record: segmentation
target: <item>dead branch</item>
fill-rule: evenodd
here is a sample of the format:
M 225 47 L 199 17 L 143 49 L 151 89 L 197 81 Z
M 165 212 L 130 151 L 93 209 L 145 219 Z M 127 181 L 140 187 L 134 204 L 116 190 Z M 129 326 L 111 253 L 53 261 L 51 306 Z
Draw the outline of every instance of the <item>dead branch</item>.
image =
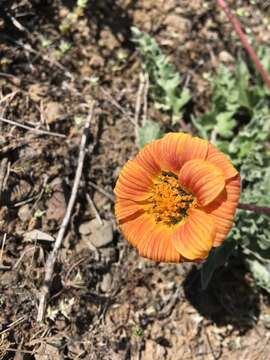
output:
M 0 265 L 3 266 L 4 266 L 2 262 L 3 255 L 4 251 L 5 244 L 7 235 L 7 233 L 5 233 L 2 240 L 2 244 L 0 254 Z
M 93 102 L 89 112 L 81 139 L 81 141 L 77 167 L 75 177 L 71 194 L 65 215 L 56 239 L 53 250 L 49 255 L 46 262 L 45 267 L 45 273 L 44 282 L 40 293 L 37 320 L 39 322 L 43 321 L 46 307 L 47 300 L 52 280 L 55 262 L 67 228 L 69 223 L 72 212 L 73 207 L 75 203 L 76 198 L 82 173 L 84 161 L 86 150 L 86 144 L 87 142 L 90 124 L 94 115 L 94 102 Z
M 137 94 L 135 110 L 134 122 L 135 124 L 135 136 L 137 144 L 138 146 L 139 140 L 139 122 L 141 109 L 142 101 L 142 97 L 145 91 L 145 83 L 146 85 L 145 77 L 143 73 L 141 73 L 140 76 L 140 81 L 138 90 Z
M 115 200 L 115 198 L 113 194 L 112 194 L 107 191 L 106 191 L 102 188 L 96 185 L 96 184 L 89 180 L 88 183 L 90 186 L 102 194 L 106 197 L 112 202 L 116 201 Z
M 44 130 L 39 129 L 22 124 L 16 122 L 12 120 L 6 119 L 2 117 L 0 117 L 0 121 L 14 126 L 18 127 L 35 132 L 39 134 L 54 136 L 64 138 L 66 138 L 66 135 L 57 133 Z
M 87 192 L 86 197 L 88 202 L 91 208 L 94 213 L 96 218 L 100 225 L 103 225 L 103 222 L 99 213 L 97 209 L 95 204 L 89 194 Z
M 125 116 L 129 119 L 132 124 L 135 125 L 135 122 L 131 114 L 120 105 L 113 97 L 108 91 L 101 87 L 100 89 L 103 94 L 108 102 L 109 102 Z

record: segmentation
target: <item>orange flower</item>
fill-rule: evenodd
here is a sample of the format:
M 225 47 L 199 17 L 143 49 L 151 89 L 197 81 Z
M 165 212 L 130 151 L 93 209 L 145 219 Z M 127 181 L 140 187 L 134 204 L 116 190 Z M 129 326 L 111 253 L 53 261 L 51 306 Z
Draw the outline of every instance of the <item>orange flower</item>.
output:
M 174 262 L 187 261 L 198 261 L 206 258 L 211 248 L 221 245 L 232 226 L 235 211 L 238 203 L 240 191 L 240 176 L 229 160 L 217 149 L 206 141 L 188 134 L 180 133 L 169 133 L 160 140 L 154 141 L 144 147 L 134 159 L 127 162 L 121 171 L 115 188 L 116 200 L 115 211 L 121 230 L 128 241 L 138 249 L 140 255 L 156 261 Z

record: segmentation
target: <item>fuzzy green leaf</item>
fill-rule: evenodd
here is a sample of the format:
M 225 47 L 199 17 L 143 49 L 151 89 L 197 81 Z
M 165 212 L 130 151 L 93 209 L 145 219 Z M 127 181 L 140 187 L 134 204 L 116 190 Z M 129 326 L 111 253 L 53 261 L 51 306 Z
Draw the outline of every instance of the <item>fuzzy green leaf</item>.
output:
M 154 39 L 149 34 L 142 32 L 136 28 L 132 28 L 133 36 L 133 40 L 143 58 L 143 70 L 148 73 L 150 81 L 150 88 L 149 94 L 157 105 L 158 103 L 158 108 L 170 113 L 172 117 L 172 122 L 174 125 L 174 120 L 181 116 L 183 108 L 188 103 L 191 98 L 189 90 L 181 87 L 181 79 L 180 75 L 173 65 L 169 63 L 168 59 L 164 55 Z
M 253 275 L 259 286 L 263 288 L 269 293 L 270 293 L 270 262 L 261 263 L 260 261 L 254 259 L 252 260 L 248 260 L 247 262 Z
M 144 126 L 140 128 L 139 128 L 138 132 L 139 138 L 139 145 L 141 148 L 143 147 L 148 143 L 161 137 L 162 135 L 162 133 L 159 124 L 150 120 L 147 120 Z
M 216 118 L 216 123 L 217 121 L 215 128 L 216 132 L 221 136 L 225 138 L 229 138 L 233 136 L 233 130 L 236 125 L 236 123 L 234 119 L 233 118 L 233 112 L 221 112 L 223 113 L 219 113 Z

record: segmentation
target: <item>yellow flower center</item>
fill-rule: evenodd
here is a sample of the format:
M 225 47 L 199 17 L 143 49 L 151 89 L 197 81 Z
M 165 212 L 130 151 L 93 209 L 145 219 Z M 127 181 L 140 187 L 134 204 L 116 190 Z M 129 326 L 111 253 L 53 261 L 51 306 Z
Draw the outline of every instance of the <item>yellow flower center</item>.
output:
M 154 216 L 155 220 L 157 223 L 161 222 L 167 225 L 171 226 L 177 224 L 187 216 L 187 211 L 191 205 L 195 205 L 195 200 L 193 196 L 185 191 L 180 185 L 177 178 L 174 174 L 170 173 L 163 172 L 154 182 L 149 200 L 148 214 L 149 213 Z

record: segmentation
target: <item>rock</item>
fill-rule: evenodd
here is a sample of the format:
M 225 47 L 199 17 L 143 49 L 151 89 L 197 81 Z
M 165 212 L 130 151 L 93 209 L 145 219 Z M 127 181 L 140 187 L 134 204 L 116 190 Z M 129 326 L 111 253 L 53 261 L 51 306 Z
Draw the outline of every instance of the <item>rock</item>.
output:
M 101 291 L 105 293 L 106 292 L 107 292 L 111 289 L 112 285 L 112 277 L 110 273 L 108 273 L 104 275 L 101 283 L 100 286 Z
M 61 104 L 57 102 L 48 102 L 45 106 L 44 111 L 44 115 L 47 123 L 50 124 L 51 124 L 61 119 L 63 114 L 63 108 Z
M 30 86 L 28 90 L 29 97 L 30 97 L 32 101 L 37 102 L 41 101 L 47 94 L 48 90 L 48 87 L 44 85 L 37 83 L 30 85 Z
M 18 183 L 16 180 L 15 178 L 13 188 L 10 195 L 10 201 L 14 203 L 17 202 L 21 201 L 29 196 L 32 190 L 32 186 L 31 183 L 23 179 L 20 179 Z
M 49 188 L 50 188 L 52 192 L 52 196 L 47 200 L 46 205 L 47 207 L 46 216 L 48 220 L 54 220 L 58 222 L 62 221 L 66 211 L 66 200 L 64 195 L 64 191 L 62 185 L 62 181 L 60 178 L 56 178 L 49 184 Z
M 1 286 L 6 287 L 10 287 L 12 283 L 13 284 L 14 284 L 18 282 L 18 274 L 16 270 L 15 271 L 11 270 L 12 271 L 7 271 L 1 272 Z
M 182 35 L 187 33 L 191 27 L 191 25 L 189 21 L 185 18 L 179 15 L 177 15 L 173 13 L 167 16 L 164 23 L 168 27 L 167 30 L 172 32 L 176 32 Z
M 119 43 L 117 39 L 110 31 L 106 30 L 102 30 L 100 33 L 100 36 L 99 45 L 108 49 L 111 51 L 119 47 Z
M 104 246 L 110 243 L 113 239 L 113 230 L 112 223 L 109 221 L 103 220 L 102 225 L 97 219 L 93 219 L 87 223 L 88 225 L 84 224 L 84 225 L 81 230 L 85 231 L 83 232 L 89 231 L 88 235 L 84 235 L 96 248 L 99 248 Z
M 35 229 L 34 230 L 26 232 L 23 237 L 25 242 L 38 241 L 44 241 L 53 242 L 56 240 L 52 236 L 42 231 Z
M 104 206 L 104 205 L 108 203 L 108 199 L 102 194 L 97 191 L 96 190 L 93 196 L 93 201 L 96 206 L 98 209 L 102 209 Z
M 64 217 L 66 209 L 66 203 L 64 194 L 60 192 L 55 192 L 49 200 L 48 199 L 47 206 L 47 210 L 46 214 L 48 220 L 55 220 L 58 222 L 62 221 Z
M 23 222 L 25 222 L 31 219 L 32 216 L 29 204 L 25 204 L 20 207 L 18 211 L 18 215 L 19 219 Z
M 229 63 L 234 62 L 234 59 L 232 55 L 226 51 L 222 51 L 218 54 L 220 55 L 218 56 L 220 61 L 225 63 Z
M 166 355 L 166 349 L 154 341 L 148 339 L 145 344 L 145 349 L 142 354 L 142 359 L 147 360 L 161 359 L 165 359 Z
M 152 306 L 150 306 L 145 310 L 145 314 L 148 316 L 154 316 L 158 313 L 157 312 L 154 306 L 150 305 Z
M 82 235 L 89 235 L 91 233 L 90 222 L 84 222 L 86 223 L 82 223 L 79 227 L 79 233 Z
M 82 236 L 82 238 L 81 242 L 88 244 L 88 248 L 91 245 L 95 247 L 95 248 L 99 248 L 104 246 L 110 243 L 113 239 L 113 229 L 112 224 L 110 221 L 104 220 L 102 221 L 102 225 L 97 219 L 93 219 L 93 220 L 86 222 L 82 223 L 79 227 L 79 232 Z
M 95 55 L 92 55 L 89 65 L 93 68 L 95 69 L 104 67 L 104 63 L 105 64 L 104 58 L 97 54 L 93 54 Z
M 61 358 L 60 354 L 58 349 L 59 345 L 54 346 L 45 342 L 43 342 L 38 350 L 35 354 L 35 359 L 38 360 L 47 360 L 49 359 L 60 360 Z

